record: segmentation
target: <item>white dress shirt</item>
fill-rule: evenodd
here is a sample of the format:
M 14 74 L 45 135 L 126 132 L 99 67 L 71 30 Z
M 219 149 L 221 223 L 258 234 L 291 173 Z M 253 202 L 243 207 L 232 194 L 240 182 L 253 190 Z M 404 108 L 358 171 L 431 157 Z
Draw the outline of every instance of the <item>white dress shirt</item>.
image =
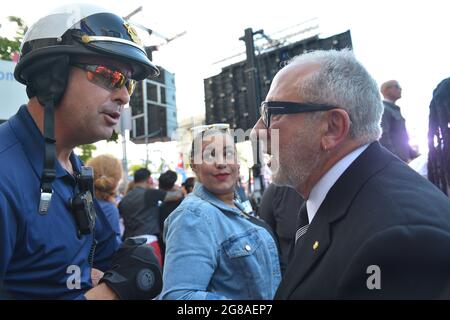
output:
M 354 161 L 370 144 L 366 144 L 354 150 L 341 159 L 328 171 L 325 174 L 314 186 L 311 191 L 309 197 L 306 202 L 306 206 L 308 214 L 309 223 L 311 223 L 314 217 L 326 196 L 329 191 L 339 178 L 344 172 Z

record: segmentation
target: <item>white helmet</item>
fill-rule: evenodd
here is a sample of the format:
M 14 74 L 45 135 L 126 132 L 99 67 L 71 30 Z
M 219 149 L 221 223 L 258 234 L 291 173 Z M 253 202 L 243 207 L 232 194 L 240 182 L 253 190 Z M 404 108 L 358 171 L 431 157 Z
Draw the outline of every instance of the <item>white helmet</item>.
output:
M 87 4 L 64 5 L 42 18 L 29 28 L 22 42 L 20 58 L 14 73 L 16 80 L 27 85 L 30 70 L 37 70 L 36 65 L 40 63 L 41 59 L 46 60 L 49 56 L 65 54 L 70 56 L 75 55 L 95 55 L 116 58 L 130 65 L 132 69 L 132 79 L 141 80 L 149 76 L 157 76 L 160 72 L 148 58 L 134 29 L 119 16 L 102 8 Z

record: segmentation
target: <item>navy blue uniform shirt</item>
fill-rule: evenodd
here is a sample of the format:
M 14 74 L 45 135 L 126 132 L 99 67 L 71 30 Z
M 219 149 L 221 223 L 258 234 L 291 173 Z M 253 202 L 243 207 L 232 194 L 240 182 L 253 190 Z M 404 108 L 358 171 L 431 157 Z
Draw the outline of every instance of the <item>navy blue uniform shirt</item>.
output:
M 22 106 L 16 115 L 0 126 L 0 284 L 11 298 L 26 299 L 82 299 L 85 292 L 92 287 L 90 274 L 91 270 L 88 259 L 94 238 L 93 234 L 78 236 L 76 223 L 69 206 L 69 199 L 78 194 L 76 180 L 56 160 L 56 179 L 53 184 L 53 194 L 47 214 L 41 215 L 38 210 L 40 195 L 40 178 L 43 169 L 44 147 L 44 138 L 27 110 L 26 106 Z M 104 271 L 109 268 L 110 258 L 119 246 L 115 234 L 96 201 L 95 204 L 97 215 L 95 230 L 95 238 L 98 243 L 95 250 L 94 267 Z M 80 173 L 81 163 L 79 158 L 72 153 L 70 159 L 75 171 Z

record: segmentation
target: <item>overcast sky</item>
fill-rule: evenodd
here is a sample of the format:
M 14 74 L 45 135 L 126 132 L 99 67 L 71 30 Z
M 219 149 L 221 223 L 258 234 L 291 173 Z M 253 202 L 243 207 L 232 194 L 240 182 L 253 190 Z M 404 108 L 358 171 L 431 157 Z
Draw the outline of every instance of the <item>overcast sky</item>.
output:
M 312 18 L 318 18 L 320 35 L 324 37 L 350 30 L 355 54 L 379 84 L 390 79 L 398 79 L 403 89 L 403 98 L 397 102 L 401 106 L 412 139 L 425 146 L 428 121 L 428 108 L 433 90 L 440 81 L 450 75 L 449 7 L 448 0 L 411 1 L 387 0 L 370 1 L 284 0 L 270 1 L 266 0 L 188 1 L 178 0 L 144 1 L 140 0 L 116 1 L 93 0 L 92 3 L 112 9 L 122 15 L 126 15 L 141 5 L 144 9 L 132 19 L 168 37 L 187 30 L 186 35 L 164 46 L 154 54 L 154 62 L 176 74 L 177 103 L 179 119 L 204 113 L 203 89 L 203 79 L 221 70 L 215 62 L 244 50 L 244 43 L 238 40 L 244 33 L 245 28 L 262 29 L 269 35 Z M 9 30 L 4 17 L 11 15 L 22 17 L 29 24 L 53 8 L 74 1 L 57 0 L 21 1 L 19 6 L 14 6 L 14 1 L 2 2 L 0 11 L 1 35 Z M 146 45 L 162 42 L 159 38 L 143 37 Z

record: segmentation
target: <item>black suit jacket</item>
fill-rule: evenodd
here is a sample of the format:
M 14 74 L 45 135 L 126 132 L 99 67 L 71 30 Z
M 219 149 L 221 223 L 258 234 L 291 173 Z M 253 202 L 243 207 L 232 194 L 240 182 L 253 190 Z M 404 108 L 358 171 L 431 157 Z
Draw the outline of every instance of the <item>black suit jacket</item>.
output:
M 331 188 L 304 236 L 300 245 L 296 246 L 294 258 L 289 265 L 275 297 L 277 299 L 335 299 L 450 298 L 450 200 L 438 189 L 381 146 L 378 142 L 374 142 L 356 159 Z M 380 289 L 372 289 L 374 284 L 380 284 Z M 378 267 L 379 272 L 373 270 Z
M 405 124 L 405 120 L 401 114 L 400 107 L 388 101 L 383 101 L 384 107 L 381 124 L 383 132 L 379 142 L 386 148 L 401 159 L 406 162 L 417 157 L 417 153 L 413 150 L 409 144 L 409 138 Z
M 288 262 L 292 257 L 296 231 L 297 218 L 300 208 L 304 201 L 294 188 L 283 186 L 278 186 L 272 183 L 264 192 L 258 212 L 259 216 L 272 228 L 277 238 L 280 247 L 279 254 L 280 265 L 282 274 L 285 272 Z

